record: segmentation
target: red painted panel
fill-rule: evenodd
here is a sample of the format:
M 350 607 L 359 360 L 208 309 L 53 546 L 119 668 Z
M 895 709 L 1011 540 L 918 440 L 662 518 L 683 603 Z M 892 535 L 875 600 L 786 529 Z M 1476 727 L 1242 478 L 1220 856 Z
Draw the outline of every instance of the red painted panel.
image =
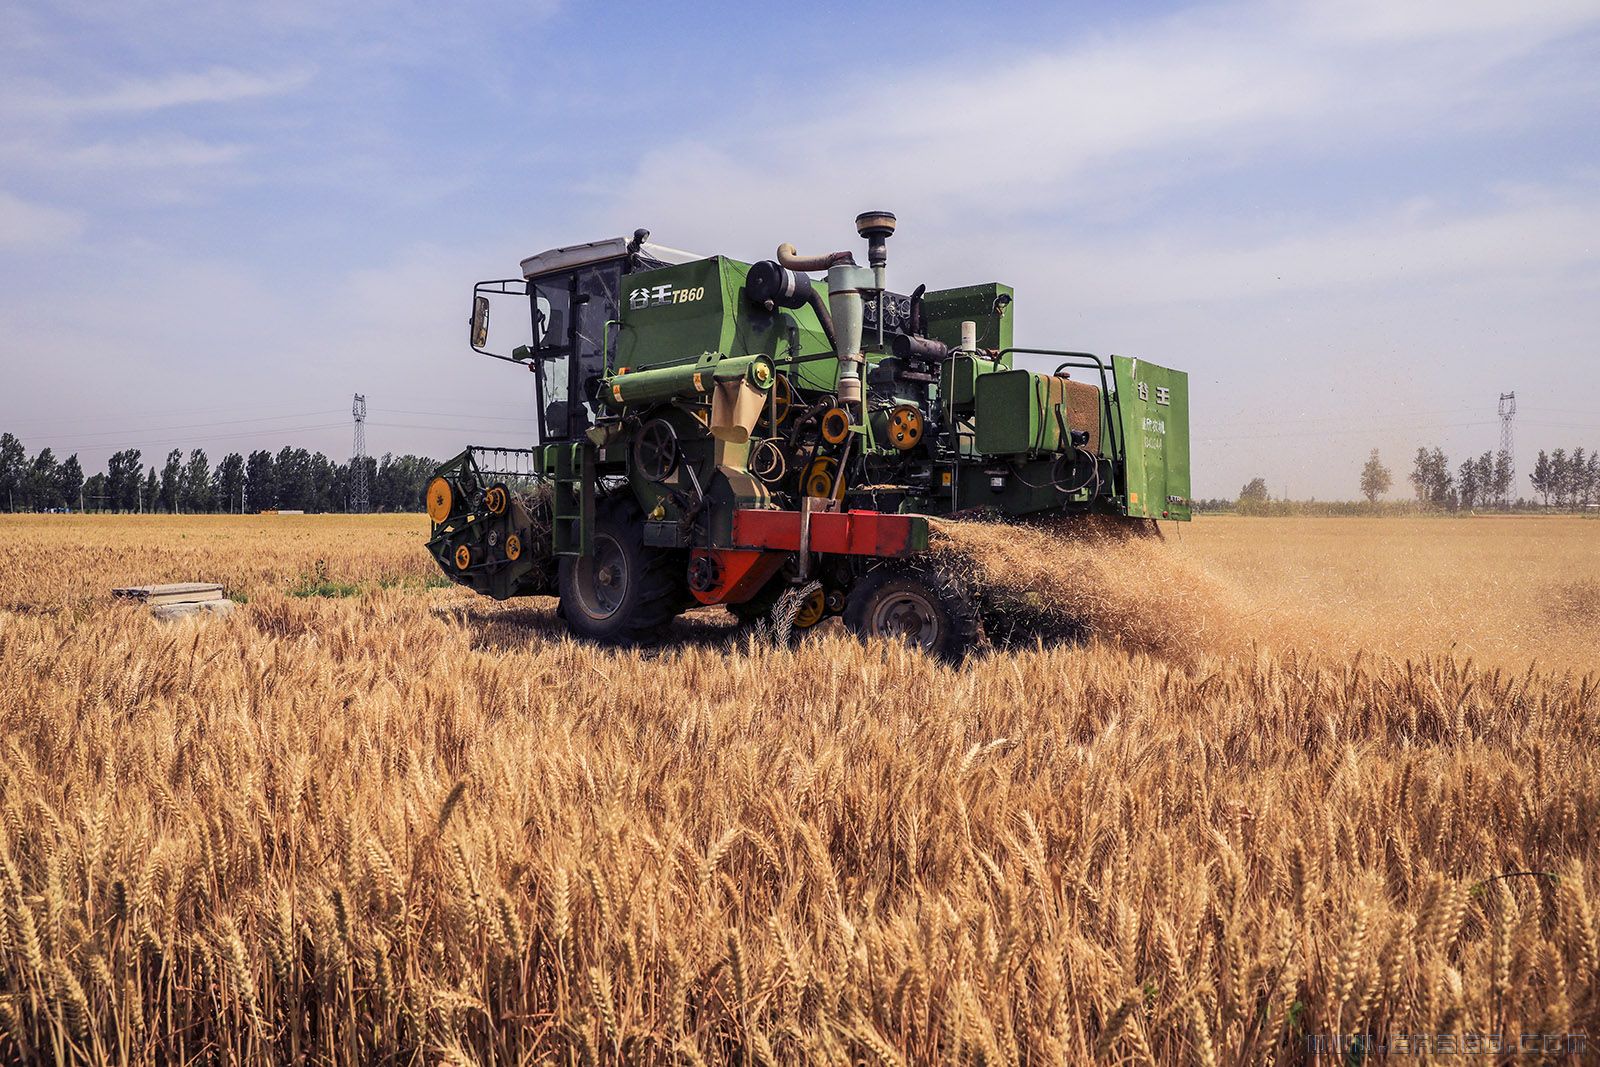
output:
M 813 552 L 876 556 L 905 556 L 915 552 L 913 533 L 918 517 L 869 511 L 815 512 L 811 515 L 811 548 Z M 800 536 L 800 511 L 740 509 L 734 512 L 733 535 L 735 542 L 743 546 L 777 550 L 798 551 Z
M 721 568 L 721 577 L 716 587 L 706 591 L 691 589 L 692 594 L 703 604 L 741 603 L 751 599 L 781 567 L 788 556 L 782 552 L 739 549 L 695 549 L 691 555 L 708 555 L 716 559 Z

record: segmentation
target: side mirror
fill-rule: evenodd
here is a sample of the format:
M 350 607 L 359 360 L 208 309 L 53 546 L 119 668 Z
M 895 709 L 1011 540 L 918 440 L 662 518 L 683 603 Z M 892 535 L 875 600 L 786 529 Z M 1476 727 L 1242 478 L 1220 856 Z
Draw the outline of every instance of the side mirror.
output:
M 485 296 L 480 295 L 474 297 L 473 311 L 471 322 L 471 347 L 481 350 L 486 346 L 488 338 L 489 324 L 490 300 Z

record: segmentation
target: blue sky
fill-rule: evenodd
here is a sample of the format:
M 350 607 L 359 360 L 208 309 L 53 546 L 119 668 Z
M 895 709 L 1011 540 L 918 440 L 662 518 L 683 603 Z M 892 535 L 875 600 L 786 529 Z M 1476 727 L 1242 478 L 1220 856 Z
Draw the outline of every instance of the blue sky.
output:
M 205 447 L 211 454 L 291 443 L 347 454 L 351 392 L 369 396 L 369 448 L 448 456 L 465 443 L 520 443 L 529 437 L 527 376 L 466 351 L 463 334 L 471 281 L 514 274 L 518 258 L 550 246 L 649 228 L 665 244 L 756 260 L 785 240 L 816 250 L 852 245 L 854 213 L 883 206 L 900 215 L 890 268 L 899 289 L 998 279 L 1017 287 L 1018 343 L 1132 354 L 1191 372 L 1197 496 L 1230 495 L 1257 473 L 1293 496 L 1352 497 L 1365 450 L 1378 446 L 1400 477 L 1417 445 L 1442 445 L 1455 459 L 1496 445 L 1495 397 L 1516 390 L 1521 488 L 1537 447 L 1600 445 L 1600 106 L 1600 3 L 1239 3 L 1065 8 L 1057 5 L 718 5 L 167 4 L 29 4 L 0 5 L 0 428 L 98 466 L 115 448 Z

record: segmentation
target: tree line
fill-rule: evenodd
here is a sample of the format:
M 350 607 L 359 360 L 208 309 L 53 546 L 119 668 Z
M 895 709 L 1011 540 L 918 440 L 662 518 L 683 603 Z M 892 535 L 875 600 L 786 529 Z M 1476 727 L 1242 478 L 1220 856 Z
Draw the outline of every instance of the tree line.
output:
M 1419 503 L 1425 506 L 1453 510 L 1480 507 L 1510 507 L 1514 502 L 1512 461 L 1509 453 L 1487 451 L 1476 457 L 1469 457 L 1453 470 L 1445 453 L 1438 446 L 1431 449 L 1419 447 L 1415 455 L 1412 473 L 1408 476 Z
M 265 510 L 344 511 L 351 510 L 351 463 L 334 461 L 322 453 L 287 446 L 274 453 L 267 450 L 227 454 L 213 467 L 204 449 L 170 450 L 161 466 L 145 466 L 140 449 L 124 449 L 110 456 L 105 471 L 86 475 L 75 453 L 60 461 L 48 446 L 30 458 L 20 440 L 10 433 L 0 434 L 0 506 L 11 511 L 87 510 L 92 511 L 193 513 L 202 512 L 257 512 Z M 412 511 L 421 509 L 424 487 L 438 463 L 428 457 L 389 454 L 364 459 L 370 511 Z
M 1548 454 L 1543 450 L 1539 451 L 1530 478 L 1534 491 L 1540 495 L 1547 508 L 1553 501 L 1557 506 L 1570 508 L 1587 507 L 1600 500 L 1600 451 L 1591 450 L 1587 453 L 1580 447 L 1569 452 L 1561 447 Z
M 1506 451 L 1487 451 L 1453 466 L 1442 448 L 1417 448 L 1409 478 L 1417 504 L 1426 509 L 1443 510 L 1526 507 L 1533 505 L 1516 492 L 1512 458 Z M 1540 450 L 1528 478 L 1535 493 L 1545 508 L 1583 509 L 1600 503 L 1600 450 L 1571 449 Z M 1265 479 L 1257 477 L 1244 484 L 1235 501 L 1219 500 L 1195 501 L 1196 510 L 1231 511 L 1263 514 L 1289 502 L 1272 500 Z M 1360 488 L 1369 508 L 1375 508 L 1393 484 L 1393 474 L 1373 448 L 1360 472 Z
M 1453 472 L 1443 450 L 1418 448 L 1410 478 L 1419 503 L 1427 506 L 1452 510 L 1491 507 L 1509 508 L 1514 502 L 1510 458 L 1505 452 L 1488 453 L 1463 461 Z M 1540 449 L 1528 480 L 1545 507 L 1584 508 L 1600 500 L 1600 453 L 1578 447 L 1569 451 L 1561 447 L 1550 453 Z

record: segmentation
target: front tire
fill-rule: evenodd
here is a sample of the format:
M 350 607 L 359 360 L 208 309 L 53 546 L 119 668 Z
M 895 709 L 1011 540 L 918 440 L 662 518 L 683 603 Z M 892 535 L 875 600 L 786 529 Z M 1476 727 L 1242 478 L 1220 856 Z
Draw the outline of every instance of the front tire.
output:
M 650 548 L 642 544 L 643 517 L 630 499 L 619 499 L 598 504 L 591 553 L 588 557 L 562 557 L 559 568 L 560 613 L 572 631 L 582 637 L 609 644 L 651 643 L 660 639 L 687 599 L 686 560 L 683 553 Z
M 972 648 L 983 642 L 983 631 L 976 600 L 949 575 L 929 566 L 885 565 L 870 572 L 858 581 L 846 597 L 844 624 L 863 639 L 873 637 L 902 641 L 950 663 L 959 662 Z

